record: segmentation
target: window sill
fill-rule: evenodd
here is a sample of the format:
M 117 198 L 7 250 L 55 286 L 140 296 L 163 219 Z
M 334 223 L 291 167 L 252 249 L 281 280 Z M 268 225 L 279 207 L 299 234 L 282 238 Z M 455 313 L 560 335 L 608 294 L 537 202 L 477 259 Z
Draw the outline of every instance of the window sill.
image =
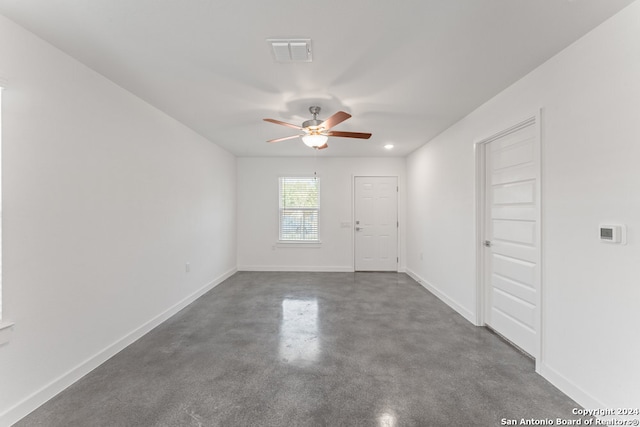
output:
M 323 245 L 321 241 L 311 241 L 307 242 L 303 241 L 277 241 L 275 246 L 281 248 L 319 248 Z
M 10 339 L 10 337 L 14 324 L 13 322 L 4 321 L 0 321 L 0 345 L 2 345 L 8 343 Z

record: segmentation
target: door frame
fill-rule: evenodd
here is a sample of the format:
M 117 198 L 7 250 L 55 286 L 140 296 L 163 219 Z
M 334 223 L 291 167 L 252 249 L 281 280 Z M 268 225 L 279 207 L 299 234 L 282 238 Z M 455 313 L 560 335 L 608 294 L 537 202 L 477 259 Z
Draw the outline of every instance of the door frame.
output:
M 396 253 L 397 257 L 396 272 L 400 272 L 400 239 L 401 241 L 400 232 L 400 213 L 399 209 L 400 205 L 400 193 L 399 189 L 400 185 L 400 177 L 397 175 L 359 175 L 352 175 L 351 180 L 352 193 L 351 208 L 351 225 L 352 233 L 351 231 L 352 253 L 352 270 L 356 273 L 356 233 L 355 229 L 356 213 L 356 178 L 395 178 L 397 187 L 396 208 L 396 218 L 398 222 L 396 240 Z
M 476 309 L 475 326 L 485 326 L 486 313 L 485 311 L 487 296 L 490 287 L 486 279 L 486 267 L 487 257 L 484 243 L 486 232 L 486 198 L 487 194 L 486 181 L 486 160 L 488 143 L 493 141 L 527 126 L 533 126 L 536 137 L 534 144 L 535 155 L 538 159 L 537 171 L 538 179 L 535 194 L 537 200 L 536 213 L 536 219 L 538 226 L 536 231 L 538 266 L 538 289 L 536 305 L 536 330 L 538 334 L 538 345 L 537 354 L 532 355 L 536 362 L 536 370 L 542 365 L 543 355 L 544 315 L 543 298 L 543 272 L 542 209 L 542 183 L 543 179 L 542 154 L 541 109 L 537 109 L 534 114 L 527 115 L 524 119 L 510 122 L 515 124 L 502 127 L 499 131 L 491 133 L 486 137 L 475 139 L 474 145 L 476 173 L 475 180 L 475 214 L 476 240 L 475 244 L 476 254 Z

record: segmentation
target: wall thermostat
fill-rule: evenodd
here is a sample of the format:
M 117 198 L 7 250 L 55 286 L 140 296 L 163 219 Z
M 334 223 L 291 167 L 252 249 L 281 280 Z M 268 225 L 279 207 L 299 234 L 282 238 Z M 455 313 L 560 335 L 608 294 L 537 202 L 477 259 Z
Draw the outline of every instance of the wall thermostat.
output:
M 606 225 L 600 225 L 599 229 L 599 233 L 600 241 L 604 243 L 626 244 L 626 225 Z

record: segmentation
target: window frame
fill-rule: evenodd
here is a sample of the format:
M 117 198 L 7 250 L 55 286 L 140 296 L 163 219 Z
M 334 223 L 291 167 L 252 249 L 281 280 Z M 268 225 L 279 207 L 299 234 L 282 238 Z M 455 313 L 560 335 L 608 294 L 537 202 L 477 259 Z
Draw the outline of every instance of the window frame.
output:
M 321 205 L 321 184 L 319 176 L 297 175 L 278 176 L 278 222 L 277 239 L 278 245 L 289 246 L 313 247 L 321 244 L 321 229 L 320 225 Z M 316 212 L 316 239 L 283 239 L 283 231 L 282 226 L 283 214 L 283 210 L 286 209 L 283 205 L 283 184 L 286 179 L 293 180 L 316 180 L 317 196 L 317 203 L 316 207 L 309 208 L 301 207 L 287 208 L 290 209 L 311 212 Z

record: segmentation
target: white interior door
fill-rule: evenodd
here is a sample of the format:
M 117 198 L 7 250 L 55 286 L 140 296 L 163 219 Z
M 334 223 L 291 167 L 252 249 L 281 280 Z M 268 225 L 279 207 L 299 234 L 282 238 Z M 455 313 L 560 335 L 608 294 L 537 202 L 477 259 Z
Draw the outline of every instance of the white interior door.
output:
M 397 201 L 398 196 L 397 177 L 355 177 L 355 271 L 397 271 L 398 262 L 397 247 L 398 232 Z
M 539 136 L 537 118 L 533 118 L 492 138 L 484 144 L 485 176 L 484 272 L 485 324 L 537 359 L 539 352 L 540 310 L 540 195 Z

